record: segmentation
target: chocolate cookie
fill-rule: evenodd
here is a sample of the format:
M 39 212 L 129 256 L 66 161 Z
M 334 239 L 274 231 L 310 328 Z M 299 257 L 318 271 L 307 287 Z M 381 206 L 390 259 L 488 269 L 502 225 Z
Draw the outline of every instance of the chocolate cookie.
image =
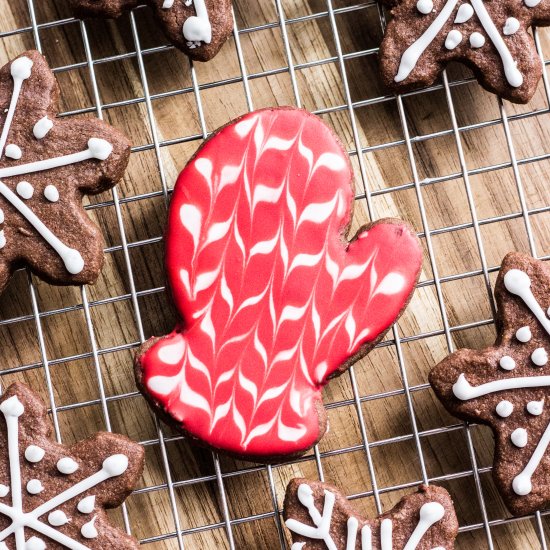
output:
M 0 70 L 0 292 L 5 288 L 13 271 L 23 265 L 29 266 L 33 272 L 51 283 L 60 285 L 93 283 L 97 278 L 104 263 L 103 242 L 100 231 L 88 217 L 81 203 L 84 195 L 93 195 L 111 188 L 122 176 L 129 160 L 130 145 L 123 135 L 99 120 L 87 118 L 56 119 L 59 91 L 55 78 L 42 55 L 35 51 L 28 51 Z
M 284 504 L 284 516 L 287 528 L 292 532 L 292 550 L 360 550 L 387 549 L 400 550 L 452 550 L 458 531 L 458 523 L 451 498 L 444 488 L 433 486 L 422 486 L 418 492 L 404 497 L 393 509 L 373 520 L 367 520 L 360 516 L 346 498 L 339 490 L 325 483 L 303 479 L 294 479 L 288 484 Z
M 550 321 L 547 316 L 550 303 L 550 265 L 518 253 L 510 253 L 504 259 L 495 289 L 498 311 L 497 323 L 498 335 L 494 345 L 482 351 L 463 349 L 449 356 L 431 371 L 430 380 L 435 392 L 449 411 L 460 418 L 489 425 L 493 430 L 496 447 L 494 459 L 493 476 L 496 484 L 511 512 L 516 515 L 528 514 L 547 506 L 550 501 L 550 454 L 547 449 L 550 442 L 550 368 L 547 351 L 550 347 Z
M 380 51 L 380 62 L 383 81 L 390 88 L 400 93 L 431 85 L 450 61 L 461 61 L 471 67 L 482 86 L 488 90 L 516 103 L 527 103 L 534 94 L 542 73 L 542 65 L 533 40 L 526 30 L 533 25 L 543 26 L 550 24 L 550 0 L 399 0 L 392 11 L 392 18 L 387 27 Z
M 50 425 L 47 419 L 46 408 L 38 396 L 23 384 L 13 384 L 0 399 L 0 550 L 37 550 L 69 548 L 73 550 L 90 550 L 139 549 L 139 542 L 110 524 L 104 509 L 119 506 L 134 488 L 143 471 L 144 452 L 141 446 L 120 435 L 102 433 L 69 447 L 50 441 Z
M 146 4 L 150 6 L 158 23 L 170 42 L 193 59 L 199 61 L 208 61 L 216 55 L 233 30 L 233 21 L 231 0 L 68 0 L 78 17 L 101 17 L 116 18 L 126 11 L 141 5 Z
M 174 301 L 182 320 L 171 335 L 148 342 L 135 360 L 138 385 L 155 410 L 192 437 L 217 450 L 266 463 L 305 452 L 321 438 L 326 429 L 326 416 L 321 397 L 322 387 L 368 352 L 383 336 L 407 304 L 419 275 L 422 254 L 418 239 L 409 226 L 400 220 L 381 220 L 361 229 L 348 243 L 345 236 L 351 220 L 350 207 L 353 203 L 352 174 L 347 154 L 329 128 L 320 119 L 302 109 L 282 108 L 252 112 L 221 129 L 200 148 L 178 179 L 171 202 L 166 240 L 166 265 Z

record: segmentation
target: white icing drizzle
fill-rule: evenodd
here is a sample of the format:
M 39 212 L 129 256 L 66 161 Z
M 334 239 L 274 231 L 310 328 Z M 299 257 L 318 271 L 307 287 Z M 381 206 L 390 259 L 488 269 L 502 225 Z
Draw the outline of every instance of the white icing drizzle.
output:
M 52 511 L 48 516 L 48 521 L 52 526 L 57 527 L 67 524 L 69 520 L 64 512 L 60 510 Z
M 459 0 L 447 0 L 441 11 L 435 19 L 419 38 L 408 47 L 401 58 L 397 74 L 394 79 L 396 83 L 406 79 L 415 67 L 420 57 L 439 33 L 453 12 Z M 502 61 L 506 80 L 513 87 L 520 87 L 523 82 L 523 76 L 517 68 L 516 63 L 498 30 L 486 9 L 483 0 L 470 0 L 472 9 L 476 14 L 482 26 L 497 50 Z M 447 45 L 451 32 L 445 42 L 445 46 L 450 49 Z M 460 9 L 457 15 L 457 19 L 461 20 Z M 456 35 L 450 44 L 455 42 Z M 460 43 L 458 42 L 453 46 L 455 47 Z M 466 12 L 462 11 L 465 17 Z
M 539 416 L 543 411 L 544 403 L 544 399 L 543 399 L 539 401 L 531 401 L 527 403 L 526 408 L 527 412 L 532 415 L 535 416 Z
M 16 189 L 17 193 L 24 199 L 28 200 L 31 199 L 34 193 L 34 189 L 33 187 L 29 182 L 25 181 L 22 181 L 17 184 Z
M 0 498 L 2 498 L 6 497 L 9 493 L 9 487 L 5 485 L 1 484 L 0 485 Z
M 503 418 L 509 417 L 512 413 L 514 409 L 513 405 L 510 401 L 506 400 L 501 400 L 497 405 L 495 410 L 498 416 L 502 417 Z
M 86 497 L 79 502 L 77 506 L 77 508 L 80 513 L 87 514 L 92 513 L 95 507 L 95 497 L 96 496 L 92 495 L 87 497 Z
M 531 281 L 528 275 L 523 271 L 516 269 L 511 269 L 504 275 L 504 285 L 509 292 L 521 298 L 549 335 L 550 335 L 550 321 L 547 317 L 531 291 Z
M 2 157 L 15 112 L 19 98 L 23 82 L 30 77 L 33 63 L 28 57 L 23 56 L 13 61 L 10 69 L 11 75 L 14 83 L 12 95 L 5 121 L 4 126 L 0 135 L 0 158 Z
M 69 457 L 65 457 L 60 459 L 57 463 L 57 468 L 59 472 L 65 475 L 69 475 L 75 472 L 79 469 L 78 463 Z
M 500 367 L 505 370 L 509 371 L 514 369 L 516 365 L 515 361 L 512 357 L 508 356 L 504 356 L 500 359 L 499 363 Z
M 0 230 L 0 249 L 4 248 L 6 244 L 6 240 L 4 230 Z
M 314 540 L 323 540 L 328 550 L 337 550 L 337 547 L 330 533 L 335 497 L 333 493 L 325 489 L 323 508 L 321 512 L 316 508 L 311 487 L 306 484 L 302 484 L 298 487 L 297 496 L 299 501 L 308 511 L 314 526 L 308 525 L 291 518 L 286 521 L 287 528 L 298 535 Z M 439 502 L 430 502 L 423 505 L 420 509 L 418 523 L 406 544 L 403 550 L 414 550 L 418 545 L 431 526 L 440 521 L 445 515 L 445 508 Z M 380 525 L 380 538 L 381 550 L 393 550 L 393 524 L 391 519 L 385 518 Z M 356 518 L 350 517 L 347 522 L 346 550 L 355 550 L 359 523 Z M 372 550 L 372 532 L 370 526 L 366 525 L 361 530 L 361 550 Z
M 520 25 L 520 23 L 517 19 L 513 17 L 509 17 L 506 21 L 504 26 L 503 29 L 503 34 L 507 36 L 515 34 L 519 29 Z
M 0 513 L 11 520 L 11 524 L 0 533 L 0 546 L 11 535 L 15 535 L 15 545 L 17 549 L 45 550 L 46 544 L 39 537 L 32 537 L 25 542 L 24 529 L 28 528 L 71 550 L 88 550 L 87 547 L 40 520 L 42 516 L 48 514 L 48 520 L 53 526 L 62 525 L 61 521 L 65 522 L 66 515 L 61 511 L 55 511 L 67 502 L 87 492 L 108 479 L 122 475 L 128 468 L 128 458 L 121 454 L 111 456 L 104 460 L 101 470 L 75 484 L 27 513 L 23 513 L 22 490 L 22 483 L 20 465 L 19 442 L 19 417 L 24 414 L 24 406 L 16 395 L 7 399 L 0 404 L 0 411 L 3 415 L 6 423 L 8 454 L 10 478 L 11 507 L 0 502 Z M 82 534 L 86 537 L 95 527 L 92 521 L 87 524 L 86 530 Z
M 532 336 L 532 334 L 529 326 L 525 326 L 520 328 L 516 331 L 516 335 L 515 335 L 517 340 L 523 343 L 525 343 L 531 340 Z
M 67 246 L 58 239 L 53 233 L 36 215 L 29 207 L 27 207 L 7 185 L 0 181 L 0 194 L 10 202 L 27 220 L 59 255 L 63 261 L 66 269 L 72 274 L 78 274 L 84 269 L 84 261 L 81 255 L 78 251 Z
M 38 494 L 44 490 L 44 488 L 40 480 L 36 479 L 31 479 L 27 484 L 26 488 L 27 488 L 28 493 L 34 495 Z
M 474 11 L 471 4 L 465 3 L 459 6 L 459 8 L 456 16 L 454 22 L 456 24 L 461 24 L 468 21 L 474 13 Z
M 208 11 L 206 7 L 205 0 L 193 0 L 195 9 L 197 15 L 187 18 L 183 26 L 183 34 L 185 38 L 189 43 L 188 46 L 192 48 L 197 47 L 202 42 L 209 44 L 212 39 L 212 28 L 209 20 Z
M 531 355 L 531 359 L 534 364 L 539 367 L 544 366 L 548 361 L 548 354 L 544 348 L 538 348 L 533 351 Z
M 25 452 L 25 456 L 26 460 L 32 463 L 38 463 L 43 459 L 45 455 L 45 451 L 40 447 L 35 445 L 31 445 L 26 448 Z
M 433 1 L 431 0 L 418 0 L 416 6 L 417 9 L 421 14 L 426 15 L 431 12 L 432 12 L 433 8 Z
M 536 7 L 541 1 L 542 0 L 524 0 L 525 5 L 530 8 Z
M 304 542 L 297 542 L 292 545 L 291 550 L 302 550 L 304 547 L 306 543 Z
M 53 127 L 54 123 L 46 116 L 45 116 L 38 121 L 37 121 L 33 128 L 33 134 L 36 139 L 40 140 L 44 138 L 50 131 Z
M 59 192 L 57 188 L 53 185 L 48 185 L 44 190 L 44 197 L 49 201 L 54 203 L 59 201 Z
M 452 29 L 448 34 L 445 41 L 445 47 L 450 50 L 454 49 L 461 43 L 462 39 L 462 33 L 456 29 Z
M 472 386 L 467 380 L 463 372 L 459 377 L 457 381 L 453 386 L 453 394 L 459 399 L 463 401 L 469 400 L 496 392 L 513 389 L 540 387 L 546 387 L 550 386 L 550 376 L 536 376 L 512 378 L 497 380 L 485 383 L 478 386 Z
M 95 526 L 96 516 L 94 516 L 92 520 L 89 522 L 84 524 L 81 529 L 81 533 L 83 537 L 89 539 L 93 539 L 98 537 L 98 532 Z
M 550 423 L 549 423 L 529 461 L 521 473 L 515 477 L 512 484 L 513 489 L 516 494 L 520 496 L 524 496 L 528 494 L 532 491 L 532 484 L 531 479 L 542 459 L 550 442 Z
M 20 147 L 18 145 L 14 144 L 10 144 L 6 146 L 5 151 L 5 156 L 12 159 L 17 160 L 21 159 L 22 157 L 22 151 Z
M 527 445 L 528 437 L 527 431 L 523 428 L 516 428 L 512 433 L 510 437 L 513 444 L 517 447 L 522 448 Z
M 173 7 L 174 1 L 175 0 L 164 0 L 162 7 L 164 9 L 169 9 Z

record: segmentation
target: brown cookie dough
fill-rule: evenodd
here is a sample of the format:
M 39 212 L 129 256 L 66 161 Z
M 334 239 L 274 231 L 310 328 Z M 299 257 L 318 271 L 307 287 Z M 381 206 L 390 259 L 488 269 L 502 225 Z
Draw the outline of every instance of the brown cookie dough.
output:
M 494 345 L 482 351 L 463 349 L 449 356 L 431 371 L 430 381 L 436 393 L 450 413 L 462 419 L 485 424 L 492 428 L 496 446 L 492 476 L 510 511 L 517 516 L 530 513 L 550 503 L 550 454 L 548 448 L 550 437 L 550 401 L 545 401 L 550 394 L 550 368 L 547 351 L 550 347 L 550 321 L 547 314 L 550 303 L 550 265 L 518 253 L 510 253 L 504 259 L 495 289 L 498 311 L 497 321 L 498 335 Z
M 488 90 L 516 103 L 526 103 L 532 98 L 542 74 L 542 65 L 533 40 L 526 30 L 532 25 L 544 26 L 550 24 L 550 0 L 469 0 L 402 0 L 388 3 L 395 6 L 380 50 L 380 64 L 383 81 L 391 89 L 400 93 L 431 85 L 450 61 L 460 61 L 468 65 L 474 72 L 481 85 Z
M 134 488 L 143 470 L 144 452 L 141 446 L 120 435 L 101 433 L 68 448 L 50 440 L 50 424 L 47 419 L 45 406 L 38 396 L 23 384 L 13 384 L 0 399 L 0 549 L 5 550 L 21 549 L 30 550 L 58 549 L 91 550 L 138 549 L 139 542 L 109 523 L 105 509 L 119 506 Z
M 303 479 L 294 479 L 288 484 L 284 504 L 284 516 L 287 528 L 292 532 L 292 550 L 346 550 L 350 549 L 367 550 L 382 548 L 392 548 L 396 550 L 410 547 L 419 550 L 452 550 L 458 531 L 458 524 L 451 497 L 444 488 L 433 486 L 422 486 L 418 492 L 404 497 L 393 509 L 373 520 L 369 520 L 362 518 L 339 490 L 325 483 Z
M 126 11 L 141 5 L 146 4 L 150 6 L 159 24 L 169 41 L 191 58 L 198 61 L 208 61 L 216 55 L 232 32 L 233 26 L 233 18 L 231 8 L 231 0 L 68 0 L 78 17 L 99 17 L 116 18 L 120 16 Z
M 65 285 L 94 283 L 104 263 L 104 244 L 100 231 L 87 215 L 82 205 L 82 196 L 97 194 L 111 188 L 122 176 L 129 160 L 130 146 L 126 138 L 113 128 L 95 118 L 56 119 L 59 94 L 57 83 L 43 56 L 35 51 L 28 51 L 0 70 L 0 292 L 5 288 L 14 270 L 23 265 L 29 266 L 34 273 L 53 284 Z

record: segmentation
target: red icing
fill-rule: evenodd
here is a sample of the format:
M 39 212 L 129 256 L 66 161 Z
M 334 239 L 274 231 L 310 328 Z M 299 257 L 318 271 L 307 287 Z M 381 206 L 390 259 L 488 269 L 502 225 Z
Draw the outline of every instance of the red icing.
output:
M 183 321 L 172 334 L 158 342 L 140 358 L 144 386 L 153 399 L 190 433 L 214 447 L 234 453 L 258 457 L 291 454 L 309 449 L 321 436 L 315 405 L 329 376 L 358 351 L 363 344 L 374 341 L 391 326 L 413 290 L 421 262 L 421 249 L 405 224 L 378 223 L 348 245 L 341 237 L 350 220 L 352 174 L 346 154 L 322 121 L 304 111 L 287 109 L 255 112 L 226 127 L 204 145 L 178 178 L 171 205 L 167 235 L 167 268 L 174 299 Z

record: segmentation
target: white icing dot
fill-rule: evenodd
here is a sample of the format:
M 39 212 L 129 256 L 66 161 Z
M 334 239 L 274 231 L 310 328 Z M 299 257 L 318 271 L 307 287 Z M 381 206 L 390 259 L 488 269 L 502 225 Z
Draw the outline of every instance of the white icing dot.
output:
M 529 326 L 526 326 L 519 328 L 516 333 L 516 337 L 519 342 L 525 343 L 531 340 L 532 336 L 532 334 Z
M 52 526 L 57 527 L 67 524 L 69 520 L 64 512 L 60 510 L 55 510 L 48 515 L 48 521 Z
M 33 62 L 29 57 L 23 56 L 13 61 L 10 70 L 12 77 L 21 79 L 26 80 L 31 76 L 31 70 L 33 66 Z
M 37 463 L 41 461 L 45 456 L 45 452 L 42 448 L 35 445 L 31 445 L 26 448 L 25 453 L 25 459 L 32 463 Z
M 94 524 L 96 520 L 96 516 L 94 516 L 92 520 L 89 522 L 84 524 L 81 529 L 81 533 L 84 538 L 90 539 L 97 538 L 98 534 L 98 532 Z
M 53 121 L 46 116 L 37 121 L 33 128 L 33 134 L 36 139 L 43 139 L 49 132 L 53 127 Z
M 54 203 L 58 201 L 59 199 L 59 192 L 55 186 L 53 185 L 48 185 L 44 190 L 44 197 L 49 201 Z
M 445 42 L 445 46 L 448 50 L 452 50 L 456 48 L 460 43 L 462 40 L 462 35 L 458 30 L 454 29 L 449 32 L 449 33 L 446 38 Z
M 8 486 L 1 484 L 0 485 L 0 498 L 2 498 L 8 495 L 9 491 L 10 490 Z
M 33 536 L 28 540 L 26 542 L 25 546 L 25 550 L 45 550 L 46 546 L 45 542 L 41 539 Z
M 470 36 L 470 44 L 472 48 L 481 48 L 485 43 L 485 38 L 481 33 L 477 32 L 473 32 Z
M 539 4 L 541 0 L 524 0 L 525 5 L 530 8 L 536 7 Z
M 526 446 L 528 438 L 527 431 L 523 428 L 518 428 L 512 432 L 511 436 L 511 440 L 513 444 L 517 447 L 522 448 Z
M 92 512 L 94 510 L 95 506 L 95 497 L 96 496 L 93 495 L 86 497 L 79 502 L 77 506 L 78 511 L 84 514 L 88 514 Z
M 545 349 L 543 348 L 536 348 L 531 355 L 531 359 L 536 366 L 544 366 L 548 361 L 548 355 Z
M 538 416 L 543 413 L 544 398 L 543 400 L 537 401 L 530 401 L 526 406 L 527 411 L 532 415 L 537 416 Z
M 418 0 L 416 6 L 417 10 L 421 13 L 425 15 L 431 13 L 433 9 L 433 1 L 431 0 Z
M 26 181 L 22 181 L 17 184 L 16 190 L 19 195 L 24 199 L 29 200 L 27 199 L 33 198 L 32 197 L 34 193 L 34 189 L 32 185 L 28 182 Z
M 24 407 L 16 395 L 14 395 L 6 400 L 0 404 L 0 410 L 6 417 L 10 417 L 19 418 L 24 412 Z
M 496 411 L 497 415 L 503 418 L 505 418 L 509 417 L 512 413 L 514 408 L 512 403 L 511 402 L 506 400 L 503 400 L 498 403 L 496 407 Z
M 4 230 L 1 230 L 0 233 L 0 249 L 4 248 L 6 244 L 6 240 L 4 232 Z
M 44 488 L 40 480 L 36 479 L 31 479 L 27 484 L 26 489 L 27 487 L 27 491 L 31 494 L 34 495 L 38 494 L 44 490 Z
M 512 357 L 508 356 L 504 356 L 500 359 L 499 363 L 500 367 L 504 369 L 509 371 L 514 369 L 516 365 L 514 360 Z
M 77 463 L 73 459 L 69 457 L 64 457 L 57 462 L 57 468 L 60 473 L 67 475 L 69 475 L 77 471 L 79 467 Z
M 468 3 L 465 3 L 460 6 L 454 21 L 454 23 L 459 24 L 463 23 L 467 21 L 473 16 L 474 10 L 472 6 Z
M 508 36 L 511 35 L 515 34 L 518 30 L 520 26 L 520 25 L 519 21 L 515 18 L 513 17 L 509 17 L 506 21 L 504 26 L 503 29 L 503 34 Z
M 3 223 L 4 223 L 5 219 L 4 211 L 0 208 L 0 224 Z
M 10 144 L 6 146 L 5 151 L 5 156 L 12 159 L 17 160 L 21 159 L 22 157 L 22 152 L 19 146 L 18 146 L 14 144 Z
M 164 0 L 162 7 L 164 9 L 169 9 L 173 7 L 174 1 L 175 0 Z
M 104 460 L 103 465 L 103 469 L 109 476 L 113 477 L 121 475 L 127 470 L 129 462 L 127 456 L 120 454 L 116 454 L 118 455 L 113 455 Z
M 91 138 L 88 142 L 88 148 L 93 158 L 100 160 L 105 160 L 112 154 L 113 147 L 110 143 L 103 139 L 97 138 Z

